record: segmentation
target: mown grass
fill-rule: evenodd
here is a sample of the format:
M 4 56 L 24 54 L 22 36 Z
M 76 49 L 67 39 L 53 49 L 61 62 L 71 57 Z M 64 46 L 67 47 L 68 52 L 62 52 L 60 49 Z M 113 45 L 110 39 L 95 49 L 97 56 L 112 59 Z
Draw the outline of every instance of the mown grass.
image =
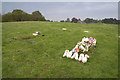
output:
M 69 23 L 49 22 L 32 21 L 26 22 L 28 21 L 24 22 L 8 22 L 2 23 L 2 73 L 3 71 L 2 76 L 4 78 L 117 78 L 118 76 L 118 25 L 108 24 L 101 24 L 103 23 L 95 24 L 81 24 Z M 62 58 L 63 52 L 67 49 L 71 50 L 75 46 L 77 42 L 82 40 L 81 39 L 85 36 L 89 37 L 91 36 L 97 39 L 97 46 L 90 58 L 86 64 L 84 64 L 75 60 L 70 59 L 66 58 Z M 41 35 L 35 38 L 29 39 L 23 39 L 21 38 L 28 37 L 32 37 L 32 33 L 35 31 L 39 31 L 46 36 L 42 37 Z M 62 28 L 67 28 L 67 30 L 62 32 Z M 87 31 L 85 30 L 89 31 L 90 32 L 86 33 L 82 31 Z

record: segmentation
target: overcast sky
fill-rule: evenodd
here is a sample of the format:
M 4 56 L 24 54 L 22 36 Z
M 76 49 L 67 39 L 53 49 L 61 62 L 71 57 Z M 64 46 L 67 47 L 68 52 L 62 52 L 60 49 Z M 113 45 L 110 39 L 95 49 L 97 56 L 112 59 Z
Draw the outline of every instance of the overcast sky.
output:
M 67 18 L 71 18 L 70 19 L 73 17 L 80 18 L 81 20 L 85 20 L 83 19 L 88 18 L 100 19 L 107 18 L 117 18 L 118 20 L 118 2 L 3 2 L 2 5 L 2 13 L 4 14 L 10 12 L 11 12 L 15 9 L 20 9 L 30 14 L 34 11 L 39 10 L 46 19 L 57 21 L 64 20 Z

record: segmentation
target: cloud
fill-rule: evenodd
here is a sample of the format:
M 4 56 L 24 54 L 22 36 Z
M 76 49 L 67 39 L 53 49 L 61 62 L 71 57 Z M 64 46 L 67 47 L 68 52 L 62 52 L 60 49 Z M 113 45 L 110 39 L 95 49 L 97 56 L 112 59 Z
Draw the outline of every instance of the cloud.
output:
M 52 17 L 50 18 L 54 18 L 56 17 L 55 15 L 63 16 L 65 20 L 68 16 L 69 17 L 72 18 L 73 16 L 76 17 L 83 19 L 82 20 L 88 17 L 91 17 L 97 19 L 101 19 L 107 17 L 113 17 L 117 18 L 118 17 L 117 15 L 118 11 L 117 13 L 118 6 L 117 3 L 102 3 L 104 2 L 100 3 L 98 3 L 92 2 L 94 3 L 88 2 L 90 3 L 68 3 L 64 6 L 63 4 L 61 7 L 57 7 L 50 12 L 46 14 L 50 14 Z M 58 18 L 55 19 L 59 20 Z M 55 16 L 52 16 L 53 15 Z
M 118 16 L 117 17 L 118 10 L 117 12 L 118 8 L 118 3 L 116 2 L 20 2 L 12 3 L 14 2 L 9 2 L 7 3 L 3 3 L 3 13 L 6 13 L 13 10 L 14 9 L 18 8 L 23 10 L 28 13 L 32 13 L 34 11 L 39 10 L 46 18 L 47 19 L 52 20 L 59 21 L 63 19 L 66 20 L 64 19 L 75 17 L 82 19 L 82 20 L 88 17 L 94 18 L 97 19 L 101 19 L 107 17 L 113 17 L 117 18 Z

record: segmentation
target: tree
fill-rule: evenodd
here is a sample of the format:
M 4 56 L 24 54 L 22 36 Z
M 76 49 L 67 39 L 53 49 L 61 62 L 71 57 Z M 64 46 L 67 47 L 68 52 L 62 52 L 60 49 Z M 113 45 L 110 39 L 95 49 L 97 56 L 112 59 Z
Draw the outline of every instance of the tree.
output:
M 45 20 L 49 22 L 51 21 L 49 20 Z
M 15 21 L 13 17 L 12 13 L 8 12 L 7 14 L 2 15 L 2 22 L 8 22 Z
M 80 17 L 78 20 L 79 21 L 81 21 Z
M 116 18 L 112 19 L 114 18 L 104 18 L 106 19 L 102 19 L 102 23 L 114 24 L 118 24 L 118 20 Z
M 31 14 L 29 14 L 19 9 L 16 9 L 11 12 L 13 13 L 8 12 L 7 14 L 2 15 L 2 21 L 4 22 L 17 21 L 35 21 L 33 20 L 38 21 L 45 21 L 44 15 L 43 17 L 42 14 L 38 11 L 36 11 Z
M 2 15 L 0 13 L 0 23 L 2 20 Z
M 16 21 L 23 21 L 22 18 L 23 14 L 25 14 L 25 12 L 19 9 L 16 9 L 12 11 L 13 19 Z
M 32 21 L 32 15 L 27 13 L 24 13 L 21 18 L 22 21 Z
M 39 11 L 35 11 L 33 12 L 32 13 L 32 17 L 34 21 L 45 21 L 44 15 L 43 17 L 42 15 Z
M 59 21 L 62 22 L 64 22 L 64 20 Z
M 67 20 L 64 22 L 70 22 L 70 19 L 68 17 Z
M 87 18 L 83 21 L 87 23 L 92 23 L 93 21 L 93 19 L 89 18 Z

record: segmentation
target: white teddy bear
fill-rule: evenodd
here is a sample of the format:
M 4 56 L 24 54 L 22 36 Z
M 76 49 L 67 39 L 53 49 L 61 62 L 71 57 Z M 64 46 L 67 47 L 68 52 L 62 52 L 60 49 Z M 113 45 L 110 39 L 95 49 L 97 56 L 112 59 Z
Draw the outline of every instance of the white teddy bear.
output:
M 71 59 L 76 58 L 74 59 L 78 60 L 78 53 L 76 51 L 71 58 Z
M 71 58 L 72 52 L 71 50 L 67 55 L 68 58 Z
M 85 57 L 82 58 L 82 62 L 85 63 L 87 62 L 87 58 L 89 58 L 89 57 L 86 53 Z
M 78 61 L 82 61 L 83 57 L 84 59 L 84 54 L 82 52 L 79 57 Z
M 93 44 L 95 47 L 96 45 L 96 39 L 94 37 Z
M 69 53 L 69 50 L 65 50 L 65 53 L 64 51 L 63 57 L 65 57 L 66 55 L 66 58 Z
M 87 62 L 87 58 L 89 58 L 89 57 L 86 53 L 85 57 L 83 53 L 81 53 L 79 58 L 78 61 L 82 61 L 83 63 Z

